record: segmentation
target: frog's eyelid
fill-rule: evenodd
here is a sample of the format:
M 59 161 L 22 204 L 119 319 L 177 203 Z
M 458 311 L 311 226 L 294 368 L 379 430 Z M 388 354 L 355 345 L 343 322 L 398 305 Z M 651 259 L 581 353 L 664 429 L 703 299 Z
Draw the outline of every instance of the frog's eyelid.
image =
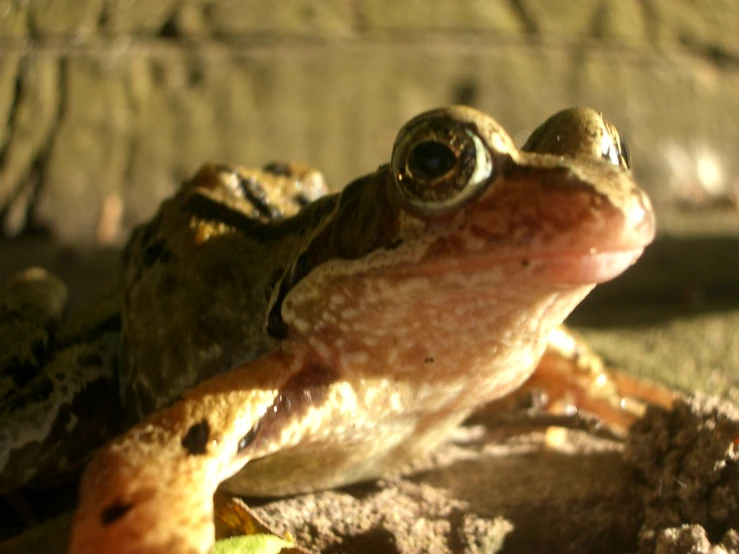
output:
M 476 157 L 475 169 L 469 180 L 468 187 L 478 185 L 488 180 L 493 172 L 493 163 L 492 158 L 486 146 L 478 135 L 466 129 L 466 133 L 471 137 L 475 145 Z
M 630 152 L 625 140 L 618 135 L 613 135 L 609 133 L 605 133 L 601 139 L 601 154 L 603 159 L 608 161 L 612 164 L 619 167 L 631 168 L 631 161 Z
M 619 136 L 618 139 L 619 144 L 619 148 L 622 160 L 627 169 L 630 169 L 632 165 L 632 161 L 631 156 L 630 149 L 626 140 Z

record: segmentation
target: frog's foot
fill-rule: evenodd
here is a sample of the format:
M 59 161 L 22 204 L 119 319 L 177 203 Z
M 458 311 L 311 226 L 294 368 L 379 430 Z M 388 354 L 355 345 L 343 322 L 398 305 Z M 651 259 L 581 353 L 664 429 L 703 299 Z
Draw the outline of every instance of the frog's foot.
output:
M 518 391 L 508 398 L 493 404 L 487 409 L 497 411 L 514 403 L 518 408 L 525 408 L 531 422 L 538 426 L 576 428 L 612 437 L 623 437 L 633 422 L 642 417 L 650 404 L 669 409 L 678 393 L 656 383 L 607 367 L 603 359 L 593 352 L 581 337 L 561 326 L 550 335 L 547 348 L 534 373 Z

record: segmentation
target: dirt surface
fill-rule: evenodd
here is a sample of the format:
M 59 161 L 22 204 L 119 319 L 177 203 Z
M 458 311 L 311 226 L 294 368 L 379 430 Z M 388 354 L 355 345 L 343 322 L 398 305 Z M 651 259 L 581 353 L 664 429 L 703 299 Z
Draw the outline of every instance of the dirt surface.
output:
M 427 468 L 408 477 L 276 501 L 260 507 L 257 512 L 279 529 L 295 534 L 299 544 L 327 553 L 500 552 L 504 553 L 547 552 L 655 553 L 671 554 L 739 552 L 739 451 L 732 438 L 739 435 L 739 409 L 712 397 L 693 396 L 677 402 L 672 413 L 654 408 L 635 426 L 625 445 L 572 431 L 558 447 L 547 446 L 547 434 L 534 432 L 502 439 L 497 422 L 466 427 L 437 453 Z
M 713 398 L 697 395 L 678 402 L 670 413 L 654 409 L 633 427 L 625 452 L 624 461 L 635 470 L 635 476 L 641 484 L 640 500 L 643 512 L 643 520 L 639 530 L 639 553 L 656 552 L 662 554 L 697 552 L 738 552 L 739 547 L 739 411 L 736 406 Z

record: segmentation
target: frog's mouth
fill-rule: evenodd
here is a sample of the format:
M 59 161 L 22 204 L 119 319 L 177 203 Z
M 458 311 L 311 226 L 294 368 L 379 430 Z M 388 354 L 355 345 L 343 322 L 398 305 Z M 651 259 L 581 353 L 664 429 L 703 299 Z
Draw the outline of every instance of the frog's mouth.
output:
M 452 271 L 467 275 L 481 275 L 487 273 L 497 280 L 512 283 L 528 280 L 568 287 L 592 286 L 614 279 L 636 262 L 643 252 L 644 247 L 638 247 L 607 250 L 597 250 L 593 248 L 588 252 L 566 251 L 555 251 L 538 253 L 532 256 L 523 256 L 519 254 L 498 255 L 482 252 L 469 253 L 457 256 L 454 262 L 444 258 L 428 259 L 414 265 L 406 264 L 398 271 L 407 276 L 430 276 L 439 275 Z
M 521 260 L 522 265 L 526 265 L 527 271 L 541 276 L 552 282 L 571 285 L 599 284 L 613 279 L 621 274 L 637 261 L 643 252 L 644 248 L 634 248 L 634 249 L 610 251 L 595 251 L 587 253 L 557 254 L 549 256 L 540 256 L 527 260 Z

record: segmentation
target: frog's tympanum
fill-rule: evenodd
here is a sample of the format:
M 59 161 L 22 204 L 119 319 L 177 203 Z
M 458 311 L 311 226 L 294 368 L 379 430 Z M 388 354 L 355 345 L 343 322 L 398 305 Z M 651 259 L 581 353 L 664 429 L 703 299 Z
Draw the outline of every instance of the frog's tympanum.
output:
M 650 201 L 631 179 L 625 145 L 598 113 L 587 109 L 566 110 L 548 120 L 520 150 L 495 120 L 471 108 L 454 107 L 426 112 L 400 129 L 389 163 L 346 186 L 340 194 L 322 196 L 320 178 L 296 193 L 294 183 L 311 181 L 304 174 L 271 192 L 245 170 L 207 165 L 161 208 L 157 216 L 133 235 L 126 252 L 125 274 L 108 306 L 88 316 L 121 335 L 116 355 L 98 356 L 91 364 L 99 374 L 103 359 L 115 358 L 109 373 L 119 372 L 121 406 L 127 422 L 144 419 L 100 449 L 85 470 L 71 541 L 72 553 L 118 552 L 179 553 L 208 552 L 214 540 L 213 497 L 216 488 L 248 496 L 293 494 L 375 478 L 430 450 L 476 408 L 516 389 L 532 374 L 560 323 L 595 285 L 619 275 L 636 260 L 655 233 Z M 82 426 L 66 408 L 66 428 Z M 60 355 L 84 345 L 67 339 Z M 99 341 L 105 334 L 87 329 L 88 337 Z

